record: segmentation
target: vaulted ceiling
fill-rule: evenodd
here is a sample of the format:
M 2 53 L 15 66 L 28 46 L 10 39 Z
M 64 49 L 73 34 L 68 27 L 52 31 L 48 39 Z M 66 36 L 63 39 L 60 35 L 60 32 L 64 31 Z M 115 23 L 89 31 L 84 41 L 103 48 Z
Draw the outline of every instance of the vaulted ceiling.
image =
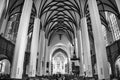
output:
M 65 34 L 70 41 L 71 43 L 74 38 L 76 33 L 75 32 L 76 30 L 80 28 L 80 19 L 84 16 L 88 17 L 87 18 L 87 20 L 89 32 L 92 36 L 92 32 L 91 25 L 90 16 L 87 3 L 88 0 L 39 0 L 40 4 L 39 11 L 39 17 L 41 21 L 41 26 L 40 26 L 45 32 L 45 37 L 49 39 L 49 41 L 53 38 L 55 34 L 60 33 Z M 120 18 L 120 14 L 116 5 L 115 1 L 113 0 L 97 0 L 100 16 L 102 23 L 108 30 L 108 24 L 105 18 L 105 16 L 104 12 L 106 11 L 114 13 L 118 18 Z M 22 10 L 22 5 L 23 7 L 24 0 L 10 0 L 8 7 L 9 8 L 7 12 L 11 16 L 17 14 L 21 14 Z M 34 18 L 36 15 L 36 9 L 35 4 L 37 3 L 34 3 L 33 6 L 31 17 L 30 25 L 29 27 L 29 31 L 28 33 L 32 32 L 33 25 L 34 19 Z M 36 2 L 35 1 L 35 0 L 32 1 Z
M 42 28 L 46 33 L 46 39 L 47 37 L 50 41 L 52 38 L 53 36 L 54 38 L 54 34 L 59 33 L 57 32 L 67 35 L 68 39 L 72 42 L 71 40 L 75 37 L 75 32 L 76 28 L 80 27 L 79 26 L 79 22 L 81 17 L 81 12 L 82 14 L 81 9 L 80 0 L 41 0 L 40 5 L 40 7 L 39 16 L 41 20 Z

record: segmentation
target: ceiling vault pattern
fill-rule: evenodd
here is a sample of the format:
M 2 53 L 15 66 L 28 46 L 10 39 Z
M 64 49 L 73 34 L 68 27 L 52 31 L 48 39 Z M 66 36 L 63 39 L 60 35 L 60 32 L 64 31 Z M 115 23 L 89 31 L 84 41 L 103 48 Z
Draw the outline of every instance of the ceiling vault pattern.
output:
M 46 0 L 41 0 L 41 1 L 40 5 L 41 3 L 39 14 L 39 18 L 41 19 L 42 29 L 44 29 L 46 33 L 46 39 L 47 37 L 50 41 L 51 40 L 54 34 L 60 31 L 66 34 L 67 36 L 71 43 L 73 41 L 71 41 L 75 36 L 75 29 L 79 27 L 79 22 L 81 18 L 82 13 L 81 10 L 80 0 L 48 0 L 50 1 Z
M 45 31 L 45 37 L 48 38 L 49 42 L 50 42 L 52 38 L 53 38 L 56 33 L 61 32 L 65 34 L 72 44 L 74 37 L 75 39 L 76 34 L 76 30 L 80 28 L 80 21 L 83 16 L 86 16 L 87 18 L 88 27 L 89 35 L 93 36 L 92 33 L 91 23 L 89 10 L 87 2 L 89 1 L 87 0 L 38 0 L 40 1 L 40 5 L 38 15 L 40 19 L 41 23 L 41 29 Z M 109 32 L 108 22 L 106 20 L 105 15 L 105 11 L 112 12 L 114 14 L 120 19 L 120 14 L 116 5 L 115 1 L 113 0 L 97 0 L 99 10 L 101 21 L 101 22 L 106 28 Z M 11 2 L 10 0 L 8 7 L 8 11 L 6 13 L 10 15 L 9 18 L 16 14 L 21 14 L 22 12 L 22 8 L 24 1 L 25 0 L 12 0 Z M 28 35 L 31 31 L 32 32 L 33 27 L 34 19 L 37 13 L 37 12 L 36 8 L 35 3 L 36 5 L 35 0 L 32 1 L 34 1 L 33 6 L 29 28 Z

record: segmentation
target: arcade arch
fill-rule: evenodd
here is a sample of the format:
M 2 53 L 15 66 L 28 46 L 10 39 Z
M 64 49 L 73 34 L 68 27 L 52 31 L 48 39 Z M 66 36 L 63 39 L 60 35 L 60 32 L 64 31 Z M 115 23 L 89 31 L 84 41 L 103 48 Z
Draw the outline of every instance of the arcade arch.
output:
M 70 67 L 71 67 L 70 63 L 71 63 L 70 59 L 71 57 L 71 53 L 65 44 L 59 43 L 55 45 L 51 48 L 50 55 L 49 60 L 50 58 L 50 69 L 49 70 L 51 74 L 62 73 L 63 74 L 67 74 L 65 73 L 69 74 L 70 73 Z M 57 70 L 56 71 L 57 65 L 61 65 L 59 66 L 60 68 L 61 69 Z M 66 67 L 69 68 L 67 71 L 66 68 Z M 62 68 L 63 66 L 63 70 Z M 61 64 L 58 64 L 59 63 Z
M 51 62 L 51 60 L 52 56 L 55 50 L 59 49 L 59 48 L 65 51 L 68 56 L 69 59 L 69 61 L 72 54 L 69 49 L 66 45 L 62 43 L 59 43 L 55 45 L 51 48 L 50 53 L 50 58 L 49 58 Z
M 53 66 L 52 69 L 53 67 L 53 72 L 51 73 L 55 74 L 59 73 L 63 74 L 67 73 L 66 74 L 69 72 L 66 72 L 66 68 L 68 68 L 66 66 L 68 62 L 67 56 L 65 55 L 64 54 L 62 51 L 58 51 L 57 53 L 56 51 L 54 56 L 53 54 L 52 61 Z

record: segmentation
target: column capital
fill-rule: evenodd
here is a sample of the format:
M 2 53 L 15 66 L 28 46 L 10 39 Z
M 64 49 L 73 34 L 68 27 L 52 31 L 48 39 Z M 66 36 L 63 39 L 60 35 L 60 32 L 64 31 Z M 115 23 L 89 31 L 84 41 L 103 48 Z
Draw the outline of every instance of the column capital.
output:
M 76 33 L 78 34 L 79 31 L 81 31 L 81 27 L 77 29 Z
M 81 25 L 78 29 L 77 27 L 76 34 L 80 29 L 81 31 Z
M 86 16 L 84 16 L 80 19 L 82 19 L 86 18 Z
M 40 22 L 41 21 L 39 17 L 36 16 L 34 22 L 36 20 Z
M 45 31 L 43 29 L 39 30 L 43 33 L 45 33 Z
M 39 20 L 41 19 L 37 16 L 35 16 L 35 19 L 39 19 Z

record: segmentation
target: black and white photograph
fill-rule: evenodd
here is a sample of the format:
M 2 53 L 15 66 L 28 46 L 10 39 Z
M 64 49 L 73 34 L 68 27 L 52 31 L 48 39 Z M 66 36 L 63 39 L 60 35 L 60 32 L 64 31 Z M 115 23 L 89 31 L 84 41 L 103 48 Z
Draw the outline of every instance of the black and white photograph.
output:
M 0 0 L 0 80 L 120 80 L 120 0 Z

